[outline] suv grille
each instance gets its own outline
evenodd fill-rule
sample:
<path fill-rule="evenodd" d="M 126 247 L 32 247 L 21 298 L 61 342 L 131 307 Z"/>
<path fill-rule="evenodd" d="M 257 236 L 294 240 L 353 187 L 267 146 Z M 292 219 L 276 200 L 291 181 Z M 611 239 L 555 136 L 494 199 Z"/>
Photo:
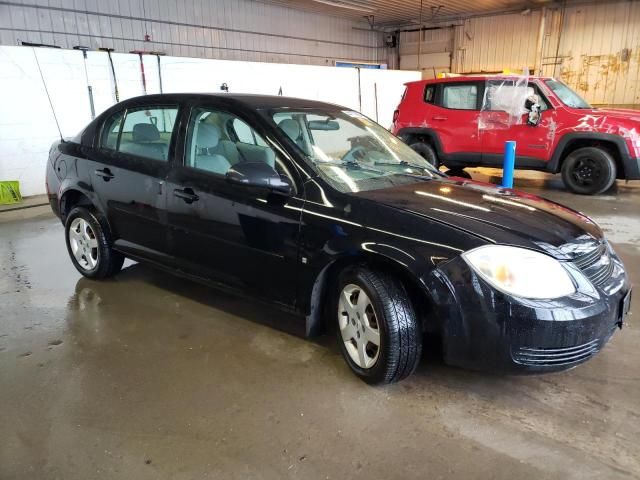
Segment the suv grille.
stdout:
<path fill-rule="evenodd" d="M 575 258 L 572 263 L 583 272 L 592 283 L 597 286 L 602 286 L 610 279 L 614 269 L 614 264 L 606 244 L 600 242 L 594 249 Z"/>

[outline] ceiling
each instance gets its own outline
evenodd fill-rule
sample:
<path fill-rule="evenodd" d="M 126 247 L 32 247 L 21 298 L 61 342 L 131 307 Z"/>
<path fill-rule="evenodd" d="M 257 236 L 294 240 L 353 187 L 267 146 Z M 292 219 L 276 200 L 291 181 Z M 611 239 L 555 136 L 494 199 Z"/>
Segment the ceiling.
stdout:
<path fill-rule="evenodd" d="M 362 19 L 373 14 L 373 24 L 378 27 L 406 26 L 419 23 L 421 0 L 266 0 L 271 3 L 314 12 L 355 19 Z M 451 19 L 468 16 L 509 11 L 520 11 L 530 8 L 537 8 L 552 3 L 553 0 L 423 0 L 422 14 L 423 22 L 428 22 Z"/>

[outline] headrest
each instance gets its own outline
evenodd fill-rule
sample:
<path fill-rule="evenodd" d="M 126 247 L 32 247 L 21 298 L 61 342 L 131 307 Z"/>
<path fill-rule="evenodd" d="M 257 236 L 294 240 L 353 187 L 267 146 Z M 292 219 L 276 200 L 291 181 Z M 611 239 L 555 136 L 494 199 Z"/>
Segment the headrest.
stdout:
<path fill-rule="evenodd" d="M 282 119 L 278 124 L 278 126 L 289 138 L 295 142 L 297 142 L 300 137 L 301 131 L 299 124 L 296 120 L 290 119 Z"/>
<path fill-rule="evenodd" d="M 217 126 L 211 124 L 205 123 L 199 123 L 197 126 L 196 142 L 196 146 L 199 151 L 217 146 L 219 142 L 220 136 L 220 132 Z"/>
<path fill-rule="evenodd" d="M 156 141 L 160 139 L 160 134 L 157 128 L 154 124 L 148 123 L 139 123 L 134 125 L 132 133 L 132 138 L 133 142 L 147 142 Z"/>

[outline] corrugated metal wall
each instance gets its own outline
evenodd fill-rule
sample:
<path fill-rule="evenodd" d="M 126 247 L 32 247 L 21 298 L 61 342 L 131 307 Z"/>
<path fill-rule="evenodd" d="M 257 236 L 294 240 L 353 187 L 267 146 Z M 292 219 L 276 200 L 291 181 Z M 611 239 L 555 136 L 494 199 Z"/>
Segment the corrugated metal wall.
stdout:
<path fill-rule="evenodd" d="M 548 8 L 545 17 L 545 34 L 543 38 L 541 57 L 543 74 L 560 78 L 595 105 L 609 105 L 640 106 L 640 2 L 636 1 L 601 2 L 563 8 Z M 423 32 L 421 64 L 425 77 L 432 77 L 430 52 L 451 52 L 450 71 L 458 73 L 501 72 L 506 69 L 520 72 L 526 67 L 533 73 L 537 62 L 536 55 L 541 15 L 541 10 L 535 10 L 527 14 L 512 14 L 470 18 L 442 28 Z M 405 32 L 400 35 L 401 68 L 416 69 L 418 32 Z M 443 66 L 436 71 L 449 71 Z"/>
<path fill-rule="evenodd" d="M 461 25 L 456 27 L 456 53 L 454 57 L 454 71 L 462 73 L 479 72 L 501 72 L 504 68 L 521 70 L 525 67 L 534 68 L 536 45 L 541 11 L 534 11 L 527 15 L 514 14 L 474 18 L 464 21 Z"/>
<path fill-rule="evenodd" d="M 571 7 L 564 10 L 553 10 L 547 21 L 547 28 L 549 35 L 545 39 L 543 65 L 543 72 L 548 75 L 559 77 L 593 104 L 640 106 L 640 2 L 620 2 L 616 3 Z"/>
<path fill-rule="evenodd" d="M 169 55 L 237 60 L 324 65 L 332 65 L 335 59 L 372 62 L 386 61 L 380 33 L 366 30 L 367 23 L 296 10 L 250 0 L 23 0 L 10 2 L 0 1 L 0 44 L 17 45 L 21 41 L 56 45 L 65 48 L 82 45 L 94 48 L 109 47 L 121 52 L 136 50 L 161 51 Z M 145 33 L 150 36 L 151 41 L 145 42 Z"/>

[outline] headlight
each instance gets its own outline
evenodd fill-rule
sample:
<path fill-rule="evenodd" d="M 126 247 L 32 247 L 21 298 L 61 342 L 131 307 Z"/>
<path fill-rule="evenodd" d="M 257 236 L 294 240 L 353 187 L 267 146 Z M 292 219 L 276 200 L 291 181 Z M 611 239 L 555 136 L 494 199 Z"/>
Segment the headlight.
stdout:
<path fill-rule="evenodd" d="M 496 288 L 511 295 L 527 298 L 550 299 L 570 295 L 576 291 L 574 283 L 569 274 L 559 261 L 547 255 L 523 248 L 497 245 L 488 245 L 463 253 L 462 256 L 467 263 L 489 283 Z"/>

